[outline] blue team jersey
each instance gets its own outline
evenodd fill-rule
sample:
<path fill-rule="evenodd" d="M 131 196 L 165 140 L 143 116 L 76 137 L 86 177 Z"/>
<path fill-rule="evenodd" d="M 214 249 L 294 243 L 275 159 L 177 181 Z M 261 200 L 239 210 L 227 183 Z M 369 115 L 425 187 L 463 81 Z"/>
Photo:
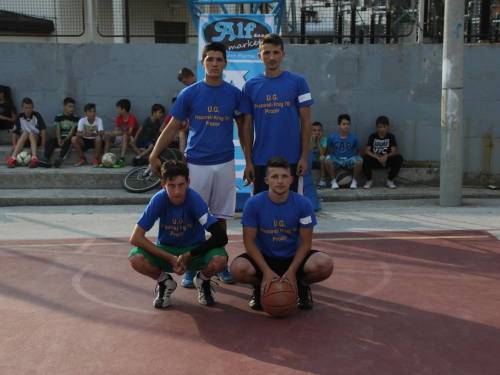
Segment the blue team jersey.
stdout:
<path fill-rule="evenodd" d="M 243 112 L 253 114 L 255 127 L 255 141 L 253 149 L 253 165 L 266 165 L 269 158 L 276 156 L 283 156 L 292 164 L 298 163 L 301 155 L 301 142 L 299 109 L 314 104 L 309 88 L 305 79 L 301 76 L 284 70 L 278 77 L 269 78 L 262 74 L 257 75 L 246 82 L 242 90 L 249 98 L 251 102 L 251 112 Z"/>
<path fill-rule="evenodd" d="M 149 231 L 154 225 L 157 219 L 159 221 L 159 227 L 157 239 L 157 244 L 170 246 L 181 247 L 200 244 L 206 241 L 205 234 L 205 230 L 218 220 L 210 214 L 207 206 L 199 194 L 190 188 L 188 188 L 186 194 L 186 199 L 184 203 L 180 205 L 175 205 L 171 203 L 165 190 L 163 189 L 153 196 L 143 214 L 137 223 L 144 231 Z"/>
<path fill-rule="evenodd" d="M 235 116 L 239 116 L 243 112 L 240 108 L 248 98 L 236 87 L 226 82 L 219 86 L 209 86 L 202 80 L 181 91 L 170 112 L 172 116 L 180 120 L 189 119 L 189 132 L 185 154 L 188 162 L 197 165 L 211 165 L 225 163 L 234 159 L 233 128 L 233 120 Z M 248 107 L 248 103 L 243 106 Z"/>
<path fill-rule="evenodd" d="M 330 150 L 330 154 L 335 157 L 339 158 L 340 157 L 349 158 L 357 155 L 357 150 L 360 150 L 360 145 L 358 137 L 354 134 L 348 133 L 348 135 L 345 139 L 341 138 L 338 132 L 329 136 L 327 142 L 327 146 Z"/>
<path fill-rule="evenodd" d="M 241 224 L 248 227 L 257 228 L 257 233 L 255 241 L 257 246 L 263 254 L 271 257 L 284 259 L 294 257 L 297 249 L 300 244 L 300 237 L 299 228 L 307 228 L 315 226 L 317 223 L 312 205 L 308 198 L 291 191 L 286 202 L 282 203 L 273 203 L 269 197 L 269 193 L 267 190 L 249 198 L 245 204 L 242 215 Z"/>

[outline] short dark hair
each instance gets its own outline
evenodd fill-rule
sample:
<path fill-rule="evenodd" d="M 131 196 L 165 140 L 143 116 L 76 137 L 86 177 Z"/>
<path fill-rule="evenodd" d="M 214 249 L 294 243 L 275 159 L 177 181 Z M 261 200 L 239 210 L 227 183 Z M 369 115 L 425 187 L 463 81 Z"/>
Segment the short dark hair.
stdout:
<path fill-rule="evenodd" d="M 126 99 L 121 99 L 116 103 L 116 107 L 119 107 L 126 110 L 128 112 L 130 112 L 131 107 L 131 103 L 130 100 Z"/>
<path fill-rule="evenodd" d="M 152 105 L 151 111 L 152 115 L 154 112 L 161 111 L 164 113 L 165 113 L 165 107 L 163 105 L 156 103 Z"/>
<path fill-rule="evenodd" d="M 279 156 L 278 156 L 270 158 L 267 162 L 266 169 L 266 176 L 268 176 L 270 167 L 271 168 L 283 168 L 288 169 L 290 172 L 291 170 L 290 164 L 286 158 Z"/>
<path fill-rule="evenodd" d="M 182 79 L 186 79 L 192 76 L 194 77 L 194 75 L 193 71 L 188 68 L 185 67 L 181 69 L 177 77 L 179 82 L 182 82 Z"/>
<path fill-rule="evenodd" d="M 25 104 L 30 105 L 34 105 L 34 104 L 31 98 L 27 97 L 26 97 L 22 99 L 22 103 L 21 105 Z"/>
<path fill-rule="evenodd" d="M 315 122 L 314 123 L 313 121 L 312 126 L 321 126 L 319 127 L 323 128 L 323 126 L 321 122 L 317 121 Z"/>
<path fill-rule="evenodd" d="M 6 102 L 7 103 L 13 105 L 13 102 L 11 93 L 11 89 L 9 86 L 1 85 L 0 86 L 0 93 L 2 93 L 4 94 L 4 98 Z"/>
<path fill-rule="evenodd" d="M 171 103 L 174 104 L 176 102 L 177 98 L 177 96 L 173 97 L 172 96 Z"/>
<path fill-rule="evenodd" d="M 96 104 L 92 103 L 89 103 L 84 106 L 84 112 L 86 112 L 92 109 L 96 109 Z"/>
<path fill-rule="evenodd" d="M 208 53 L 208 52 L 213 51 L 217 51 L 222 53 L 223 55 L 224 60 L 227 61 L 226 54 L 226 50 L 225 45 L 219 42 L 212 42 L 210 43 L 205 45 L 205 46 L 202 53 L 202 60 L 204 60 Z"/>
<path fill-rule="evenodd" d="M 162 177 L 162 181 L 173 180 L 178 176 L 182 176 L 185 177 L 186 181 L 189 179 L 189 169 L 185 164 L 180 161 L 176 160 L 168 160 L 163 163 L 161 173 Z"/>
<path fill-rule="evenodd" d="M 389 121 L 388 117 L 384 116 L 379 116 L 376 120 L 376 126 L 378 126 L 378 124 L 388 125 L 389 127 Z"/>
<path fill-rule="evenodd" d="M 280 35 L 279 35 L 275 33 L 269 33 L 271 34 L 266 34 L 261 40 L 259 44 L 259 51 L 261 50 L 264 44 L 272 44 L 276 46 L 280 46 L 282 51 L 284 52 L 284 44 L 283 40 Z"/>
<path fill-rule="evenodd" d="M 73 98 L 69 97 L 66 97 L 63 102 L 64 105 L 66 105 L 70 103 L 75 104 L 76 104 L 76 102 Z"/>
<path fill-rule="evenodd" d="M 347 114 L 341 114 L 338 118 L 338 123 L 339 125 L 342 121 L 343 120 L 349 120 L 347 121 L 351 122 L 351 119 L 349 115 Z"/>

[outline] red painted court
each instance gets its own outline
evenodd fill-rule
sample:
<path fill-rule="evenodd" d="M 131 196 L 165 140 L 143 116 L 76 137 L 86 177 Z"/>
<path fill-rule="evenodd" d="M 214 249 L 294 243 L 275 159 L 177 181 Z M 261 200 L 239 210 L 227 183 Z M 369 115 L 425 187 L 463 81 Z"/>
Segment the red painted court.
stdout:
<path fill-rule="evenodd" d="M 351 374 L 468 374 L 500 374 L 500 241 L 484 231 L 404 232 L 326 234 L 315 235 L 314 248 L 327 252 L 335 259 L 334 275 L 323 283 L 312 286 L 315 308 L 310 311 L 297 310 L 287 318 L 275 319 L 247 307 L 251 292 L 247 285 L 219 285 L 216 289 L 217 305 L 210 309 L 197 304 L 197 291 L 180 288 L 180 276 L 175 276 L 179 285 L 172 297 L 172 305 L 164 310 L 153 309 L 155 283 L 130 269 L 127 259 L 131 247 L 125 238 L 28 241 L 0 241 L 0 374 Z M 241 237 L 232 236 L 227 248 L 232 259 L 243 251 Z"/>

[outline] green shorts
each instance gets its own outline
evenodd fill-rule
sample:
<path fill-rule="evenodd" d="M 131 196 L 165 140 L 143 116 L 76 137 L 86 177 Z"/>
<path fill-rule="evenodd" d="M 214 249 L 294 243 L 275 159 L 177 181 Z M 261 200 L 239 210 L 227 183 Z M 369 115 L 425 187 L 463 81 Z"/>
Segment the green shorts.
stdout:
<path fill-rule="evenodd" d="M 215 248 L 202 255 L 193 257 L 187 263 L 187 271 L 197 271 L 206 268 L 211 258 L 217 255 L 224 256 L 228 259 L 228 254 L 224 248 Z M 158 267 L 165 272 L 173 272 L 172 265 L 169 261 L 151 254 L 145 250 L 136 247 L 129 253 L 129 258 L 134 255 L 140 254 L 146 257 L 152 266 Z M 195 245 L 181 248 L 171 246 L 155 245 L 159 248 L 173 255 L 178 256 L 186 253 L 197 247 L 199 245 Z"/>

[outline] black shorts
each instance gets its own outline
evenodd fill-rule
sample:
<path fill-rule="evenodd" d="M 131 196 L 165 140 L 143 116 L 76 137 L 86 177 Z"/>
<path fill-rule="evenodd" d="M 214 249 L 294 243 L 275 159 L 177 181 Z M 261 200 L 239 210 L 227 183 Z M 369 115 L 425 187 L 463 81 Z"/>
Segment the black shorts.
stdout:
<path fill-rule="evenodd" d="M 23 148 L 26 147 L 26 148 L 30 148 L 31 144 L 31 142 L 29 138 L 25 141 Z M 41 144 L 41 141 L 42 139 L 40 135 L 35 134 L 37 138 L 37 146 L 38 148 Z"/>
<path fill-rule="evenodd" d="M 266 176 L 266 170 L 267 166 L 254 166 L 255 178 L 253 185 L 253 196 L 261 192 L 269 190 L 269 186 L 265 183 L 264 179 Z M 291 174 L 294 178 L 294 180 L 290 186 L 290 191 L 298 192 L 298 188 L 299 178 L 296 174 L 297 168 L 297 164 L 290 164 L 291 170 Z"/>
<path fill-rule="evenodd" d="M 83 151 L 87 151 L 87 150 L 95 148 L 95 138 L 93 139 L 86 138 L 82 138 L 83 140 Z"/>
<path fill-rule="evenodd" d="M 280 276 L 284 275 L 289 268 L 294 258 L 287 258 L 283 259 L 270 257 L 262 254 L 265 260 L 268 265 L 274 272 Z M 311 255 L 320 251 L 315 250 L 311 250 L 304 259 L 297 270 L 296 275 L 297 280 L 303 279 L 306 275 L 304 268 L 305 264 Z M 237 258 L 243 258 L 249 261 L 256 271 L 256 277 L 262 280 L 263 273 L 253 259 L 246 253 L 245 253 L 238 256 Z"/>

